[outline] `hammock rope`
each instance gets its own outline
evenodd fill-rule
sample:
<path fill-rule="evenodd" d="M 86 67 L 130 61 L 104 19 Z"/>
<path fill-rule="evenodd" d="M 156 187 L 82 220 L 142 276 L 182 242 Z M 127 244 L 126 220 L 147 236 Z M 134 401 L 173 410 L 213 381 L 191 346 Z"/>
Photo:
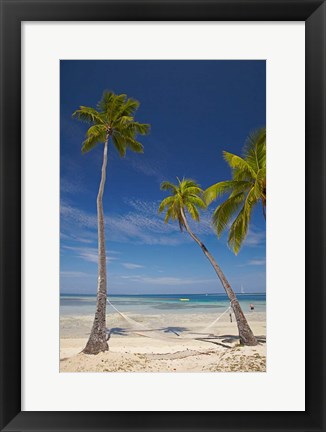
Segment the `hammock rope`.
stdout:
<path fill-rule="evenodd" d="M 192 339 L 196 340 L 205 338 L 205 336 L 198 337 L 187 337 L 179 335 L 176 337 L 171 337 L 165 336 L 161 333 L 149 328 L 135 320 L 129 317 L 120 311 L 111 303 L 109 299 L 107 299 L 107 303 L 126 321 L 136 329 L 133 333 L 146 337 L 158 339 L 171 340 L 176 340 L 180 341 L 180 339 Z M 232 307 L 231 302 L 226 310 L 221 314 L 211 323 L 202 330 L 203 333 L 208 335 L 209 334 L 208 330 L 214 326 L 228 311 L 232 312 Z M 190 332 L 190 334 L 194 334 L 196 332 Z"/>

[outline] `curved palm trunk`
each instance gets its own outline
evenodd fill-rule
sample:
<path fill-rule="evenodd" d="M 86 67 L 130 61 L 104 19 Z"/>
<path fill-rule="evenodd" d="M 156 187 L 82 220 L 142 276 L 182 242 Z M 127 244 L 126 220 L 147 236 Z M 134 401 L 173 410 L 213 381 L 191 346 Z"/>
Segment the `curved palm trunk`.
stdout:
<path fill-rule="evenodd" d="M 183 210 L 181 210 L 182 220 L 183 218 L 183 223 L 187 231 L 192 238 L 201 248 L 203 252 L 208 259 L 212 265 L 226 292 L 231 303 L 232 308 L 234 312 L 236 319 L 241 343 L 245 345 L 251 345 L 249 346 L 257 345 L 257 340 L 251 330 L 242 310 L 235 294 L 221 269 L 218 265 L 213 257 L 202 242 L 197 237 L 191 230 L 188 224 L 185 214 Z"/>
<path fill-rule="evenodd" d="M 266 221 L 266 205 L 262 200 L 262 205 L 263 213 L 265 221 Z"/>
<path fill-rule="evenodd" d="M 109 349 L 107 341 L 106 328 L 106 307 L 107 295 L 106 272 L 106 256 L 105 243 L 104 220 L 103 204 L 102 201 L 106 176 L 106 175 L 108 140 L 104 143 L 104 149 L 101 180 L 98 193 L 97 200 L 98 230 L 98 276 L 97 299 L 97 306 L 93 325 L 89 339 L 83 352 L 87 354 L 97 354 L 102 351 L 106 351 Z"/>

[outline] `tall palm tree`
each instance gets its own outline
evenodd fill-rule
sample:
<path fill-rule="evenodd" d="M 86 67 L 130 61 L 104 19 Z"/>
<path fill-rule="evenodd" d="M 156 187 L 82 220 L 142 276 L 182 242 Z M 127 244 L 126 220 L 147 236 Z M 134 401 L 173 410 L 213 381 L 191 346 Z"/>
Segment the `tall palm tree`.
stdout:
<path fill-rule="evenodd" d="M 205 191 L 204 195 L 207 206 L 208 205 L 222 195 L 228 193 L 229 197 L 214 210 L 212 221 L 219 238 L 223 232 L 229 228 L 228 243 L 231 250 L 237 255 L 246 237 L 253 209 L 260 201 L 262 205 L 262 212 L 266 220 L 266 129 L 262 128 L 256 130 L 249 135 L 246 140 L 242 157 L 233 154 L 225 151 L 223 153 L 224 158 L 231 168 L 232 172 L 232 180 L 222 181 L 211 186 Z M 230 221 L 234 219 L 230 227 Z"/>
<path fill-rule="evenodd" d="M 166 211 L 165 218 L 165 222 L 168 223 L 170 219 L 178 221 L 181 232 L 184 228 L 192 239 L 198 244 L 213 267 L 227 294 L 236 318 L 240 340 L 245 345 L 257 345 L 257 341 L 250 328 L 241 308 L 236 296 L 224 274 L 212 255 L 198 237 L 192 231 L 188 223 L 186 212 L 197 222 L 200 218 L 199 209 L 205 209 L 206 205 L 202 198 L 203 191 L 195 181 L 190 179 L 183 179 L 181 182 L 178 178 L 178 183 L 176 185 L 166 181 L 161 184 L 161 189 L 172 193 L 162 201 L 159 207 L 159 212 Z"/>
<path fill-rule="evenodd" d="M 139 106 L 139 102 L 133 99 L 129 98 L 124 94 L 117 95 L 109 91 L 105 91 L 96 109 L 90 107 L 82 106 L 73 113 L 73 117 L 90 124 L 90 128 L 86 131 L 86 137 L 82 144 L 82 153 L 88 152 L 99 144 L 104 144 L 103 149 L 103 159 L 100 184 L 97 199 L 98 233 L 98 272 L 97 303 L 95 316 L 90 336 L 83 352 L 87 354 L 98 354 L 99 352 L 108 350 L 107 336 L 106 331 L 106 311 L 107 289 L 105 235 L 104 222 L 103 202 L 102 202 L 106 177 L 108 146 L 111 141 L 121 157 L 125 156 L 127 148 L 138 153 L 143 153 L 143 147 L 141 143 L 136 140 L 138 134 L 143 135 L 147 134 L 149 130 L 149 125 L 139 123 L 133 120 L 135 113 Z"/>

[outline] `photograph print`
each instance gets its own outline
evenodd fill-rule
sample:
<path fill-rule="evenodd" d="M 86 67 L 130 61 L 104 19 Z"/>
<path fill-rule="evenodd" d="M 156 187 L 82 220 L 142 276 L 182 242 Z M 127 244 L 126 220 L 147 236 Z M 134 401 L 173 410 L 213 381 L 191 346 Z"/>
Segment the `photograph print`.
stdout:
<path fill-rule="evenodd" d="M 266 228 L 267 206 L 266 165 L 266 61 L 259 60 L 61 60 L 60 65 L 60 372 L 217 372 L 266 372 Z"/>

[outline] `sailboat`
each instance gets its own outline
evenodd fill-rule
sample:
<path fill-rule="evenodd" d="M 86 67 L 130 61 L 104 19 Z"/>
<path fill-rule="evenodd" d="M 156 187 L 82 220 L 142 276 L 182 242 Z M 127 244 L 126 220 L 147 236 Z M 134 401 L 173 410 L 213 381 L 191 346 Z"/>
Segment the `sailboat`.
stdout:
<path fill-rule="evenodd" d="M 242 283 L 241 286 L 241 294 L 245 294 L 245 293 Z"/>

